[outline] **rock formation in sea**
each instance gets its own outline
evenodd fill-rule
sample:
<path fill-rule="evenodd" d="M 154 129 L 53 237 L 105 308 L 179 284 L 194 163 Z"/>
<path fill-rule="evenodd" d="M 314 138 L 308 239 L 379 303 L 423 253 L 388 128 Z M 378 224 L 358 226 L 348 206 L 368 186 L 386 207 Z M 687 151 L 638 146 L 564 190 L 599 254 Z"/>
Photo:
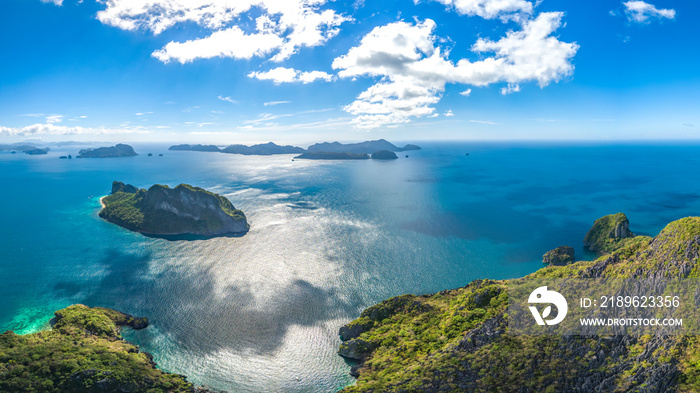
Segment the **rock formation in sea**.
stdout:
<path fill-rule="evenodd" d="M 186 234 L 212 236 L 247 232 L 249 228 L 245 215 L 242 211 L 235 208 L 227 198 L 200 188 L 182 184 L 172 189 L 163 185 L 155 185 L 146 190 L 137 188 L 131 185 L 115 181 L 112 186 L 112 193 L 102 199 L 103 208 L 98 215 L 106 220 L 130 230 L 151 235 L 179 235 Z"/>
<path fill-rule="evenodd" d="M 549 266 L 564 266 L 573 263 L 575 260 L 574 252 L 574 248 L 569 246 L 561 246 L 549 251 L 543 255 L 543 263 Z"/>
<path fill-rule="evenodd" d="M 636 235 L 629 230 L 629 223 L 628 219 L 624 213 L 617 213 L 602 217 L 595 221 L 592 227 L 585 236 L 583 241 L 584 245 L 592 251 L 596 251 L 599 253 L 608 253 L 617 248 L 619 244 L 629 238 L 632 238 Z"/>

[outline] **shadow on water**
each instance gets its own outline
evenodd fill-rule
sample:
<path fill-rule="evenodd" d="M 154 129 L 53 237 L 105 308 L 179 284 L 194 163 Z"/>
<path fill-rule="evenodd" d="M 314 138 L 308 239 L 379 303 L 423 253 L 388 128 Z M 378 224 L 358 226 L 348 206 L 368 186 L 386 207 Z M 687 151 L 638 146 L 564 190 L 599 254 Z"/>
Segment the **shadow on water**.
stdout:
<path fill-rule="evenodd" d="M 161 235 L 141 233 L 146 237 L 171 241 L 191 241 L 208 240 L 216 238 L 224 237 L 229 238 L 239 238 L 244 236 L 249 232 L 240 232 L 217 235 L 203 235 L 189 234 L 167 235 Z"/>
<path fill-rule="evenodd" d="M 185 269 L 174 267 L 166 267 L 157 274 L 149 274 L 150 254 L 136 254 L 110 249 L 103 261 L 110 271 L 97 283 L 82 283 L 60 282 L 55 285 L 54 292 L 63 297 L 85 293 L 73 299 L 89 306 L 102 306 L 148 318 L 160 334 L 170 337 L 179 349 L 201 353 L 212 353 L 222 349 L 228 349 L 237 353 L 271 354 L 280 348 L 291 326 L 313 326 L 331 318 L 350 317 L 357 307 L 339 299 L 335 291 L 318 287 L 305 280 L 298 279 L 272 289 L 245 285 L 230 285 L 222 288 L 216 277 L 221 273 L 213 268 L 192 266 Z M 139 336 L 140 344 L 148 346 L 150 341 L 158 338 L 151 333 L 145 332 Z M 261 292 L 270 293 L 268 297 L 255 296 Z"/>

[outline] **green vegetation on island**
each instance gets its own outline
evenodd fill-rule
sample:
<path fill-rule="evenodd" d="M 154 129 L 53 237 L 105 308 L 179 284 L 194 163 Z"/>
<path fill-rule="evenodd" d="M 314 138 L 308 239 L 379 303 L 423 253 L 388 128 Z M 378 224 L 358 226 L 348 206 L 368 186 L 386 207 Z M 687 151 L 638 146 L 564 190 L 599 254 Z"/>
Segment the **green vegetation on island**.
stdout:
<path fill-rule="evenodd" d="M 508 323 L 507 306 L 509 281 L 477 280 L 462 288 L 422 296 L 406 295 L 393 298 L 366 309 L 358 318 L 340 329 L 341 345 L 338 354 L 359 361 L 350 373 L 358 378 L 356 384 L 345 388 L 344 392 L 565 392 L 700 392 L 700 337 L 687 335 L 595 336 L 504 335 Z M 602 240 L 607 254 L 593 261 L 582 261 L 564 266 L 547 266 L 525 278 L 558 279 L 565 277 L 588 278 L 627 278 L 653 281 L 659 278 L 700 278 L 700 217 L 689 217 L 670 223 L 654 238 L 643 236 L 629 237 L 627 219 L 622 215 L 614 215 L 595 222 L 593 235 L 585 238 Z M 619 241 L 607 241 L 611 230 Z"/>
<path fill-rule="evenodd" d="M 629 239 L 636 236 L 629 229 L 629 221 L 624 213 L 618 213 L 605 216 L 596 220 L 591 228 L 585 236 L 583 241 L 584 245 L 592 251 L 596 251 L 600 254 L 609 253 L 627 243 Z"/>
<path fill-rule="evenodd" d="M 74 305 L 55 312 L 52 329 L 25 335 L 18 335 L 11 331 L 0 334 L 0 391 L 9 393 L 20 392 L 54 393 L 71 392 L 135 392 L 162 393 L 207 392 L 203 389 L 196 388 L 181 375 L 171 374 L 159 370 L 149 354 L 139 351 L 138 347 L 123 340 L 119 329 L 126 326 L 136 329 L 147 328 L 148 322 L 146 318 L 137 318 L 117 311 L 104 308 L 90 308 L 83 305 Z"/>
<path fill-rule="evenodd" d="M 103 208 L 98 215 L 106 220 L 130 230 L 151 235 L 179 235 L 186 234 L 212 236 L 247 232 L 249 228 L 245 215 L 242 211 L 235 208 L 227 198 L 200 188 L 182 184 L 172 189 L 163 185 L 155 185 L 146 190 L 115 181 L 112 186 L 112 193 L 101 200 Z"/>
<path fill-rule="evenodd" d="M 309 152 L 330 152 L 353 153 L 361 153 L 370 154 L 381 150 L 385 150 L 393 152 L 397 152 L 413 150 L 420 150 L 421 148 L 415 145 L 408 144 L 401 148 L 383 139 L 368 141 L 357 143 L 344 144 L 337 142 L 328 143 L 328 142 L 319 143 L 309 146 L 307 150 Z"/>
<path fill-rule="evenodd" d="M 124 144 L 117 144 L 117 145 L 109 147 L 92 148 L 88 149 L 81 149 L 77 158 L 104 158 L 125 157 L 136 156 L 138 155 L 131 146 Z"/>
<path fill-rule="evenodd" d="M 544 263 L 550 266 L 564 266 L 573 263 L 575 260 L 575 252 L 573 247 L 567 246 L 561 246 L 549 251 L 543 255 L 543 263 Z"/>
<path fill-rule="evenodd" d="M 28 155 L 47 155 L 50 150 L 48 147 L 46 148 L 35 148 L 27 150 L 24 150 L 23 152 Z"/>

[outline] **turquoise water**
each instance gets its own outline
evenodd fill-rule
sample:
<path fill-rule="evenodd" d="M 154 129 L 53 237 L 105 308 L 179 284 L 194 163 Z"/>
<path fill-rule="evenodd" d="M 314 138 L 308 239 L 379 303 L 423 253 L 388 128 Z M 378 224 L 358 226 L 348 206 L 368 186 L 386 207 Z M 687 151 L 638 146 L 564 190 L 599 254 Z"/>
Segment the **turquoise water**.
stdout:
<path fill-rule="evenodd" d="M 197 383 L 235 392 L 331 392 L 353 382 L 347 365 L 337 354 L 339 326 L 358 316 L 362 309 L 388 297 L 405 293 L 429 293 L 464 285 L 474 279 L 519 277 L 540 268 L 542 253 L 563 243 L 575 246 L 578 258 L 586 257 L 580 242 L 595 218 L 620 211 L 627 213 L 636 234 L 656 234 L 668 221 L 700 213 L 700 145 L 648 144 L 606 145 L 458 143 L 421 143 L 424 149 L 395 161 L 292 161 L 289 155 L 265 157 L 167 151 L 167 146 L 134 145 L 139 157 L 112 159 L 58 160 L 58 155 L 75 154 L 77 149 L 58 148 L 46 156 L 0 153 L 0 281 L 0 331 L 32 332 L 46 327 L 54 310 L 75 303 L 109 307 L 150 318 L 152 325 L 146 330 L 124 334 L 154 356 L 162 369 L 187 375 Z M 114 179 L 145 187 L 155 183 L 197 185 L 225 195 L 248 215 L 252 231 L 243 237 L 172 241 L 135 234 L 98 219 L 99 197 L 108 193 Z"/>

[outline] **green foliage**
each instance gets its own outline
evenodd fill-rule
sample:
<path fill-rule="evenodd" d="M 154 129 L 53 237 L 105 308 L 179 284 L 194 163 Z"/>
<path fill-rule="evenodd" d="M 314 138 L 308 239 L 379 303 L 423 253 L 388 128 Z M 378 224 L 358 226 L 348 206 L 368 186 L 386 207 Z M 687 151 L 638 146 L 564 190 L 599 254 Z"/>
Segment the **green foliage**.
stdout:
<path fill-rule="evenodd" d="M 126 315 L 112 310 L 75 305 L 56 312 L 56 322 L 53 329 L 27 335 L 17 335 L 10 330 L 0 336 L 0 392 L 48 392 L 127 391 L 156 393 L 161 392 L 191 392 L 194 387 L 181 376 L 165 373 L 157 369 L 145 353 L 140 353 L 135 346 L 122 340 L 118 331 L 118 323 L 124 322 Z"/>
<path fill-rule="evenodd" d="M 200 188 L 185 184 L 181 184 L 172 189 L 165 185 L 156 184 L 147 190 L 139 190 L 134 193 L 125 191 L 134 186 L 117 187 L 114 193 L 102 199 L 104 207 L 99 214 L 102 218 L 133 231 L 151 234 L 219 234 L 232 222 L 243 222 L 243 228 L 248 229 L 245 215 L 242 211 L 235 208 L 227 198 Z"/>
<path fill-rule="evenodd" d="M 646 386 L 636 376 L 649 374 L 651 368 L 661 366 L 679 370 L 678 392 L 700 392 L 700 336 L 659 337 L 655 336 L 628 337 L 622 345 L 605 337 L 575 337 L 497 335 L 478 346 L 464 346 L 464 339 L 471 334 L 478 334 L 486 322 L 508 317 L 506 313 L 508 281 L 477 280 L 462 288 L 424 296 L 403 295 L 367 308 L 355 323 L 367 326 L 357 338 L 368 343 L 357 384 L 345 388 L 345 392 L 492 391 L 496 392 L 517 391 L 559 392 L 573 389 L 568 383 L 578 376 L 598 372 L 614 381 L 614 391 L 638 391 Z M 594 261 L 581 261 L 565 266 L 549 266 L 531 274 L 527 278 L 597 277 L 616 278 L 660 276 L 677 277 L 700 277 L 700 217 L 689 217 L 670 223 L 657 237 L 636 236 L 609 243 L 608 253 Z M 607 236 L 612 228 L 609 224 L 622 222 L 624 216 L 612 215 L 598 229 Z M 343 343 L 347 347 L 353 340 Z"/>
<path fill-rule="evenodd" d="M 588 246 L 591 250 L 603 253 L 609 253 L 626 245 L 630 238 L 635 236 L 628 229 L 629 221 L 624 213 L 617 213 L 602 217 L 595 221 L 592 227 L 584 238 L 584 245 Z"/>

